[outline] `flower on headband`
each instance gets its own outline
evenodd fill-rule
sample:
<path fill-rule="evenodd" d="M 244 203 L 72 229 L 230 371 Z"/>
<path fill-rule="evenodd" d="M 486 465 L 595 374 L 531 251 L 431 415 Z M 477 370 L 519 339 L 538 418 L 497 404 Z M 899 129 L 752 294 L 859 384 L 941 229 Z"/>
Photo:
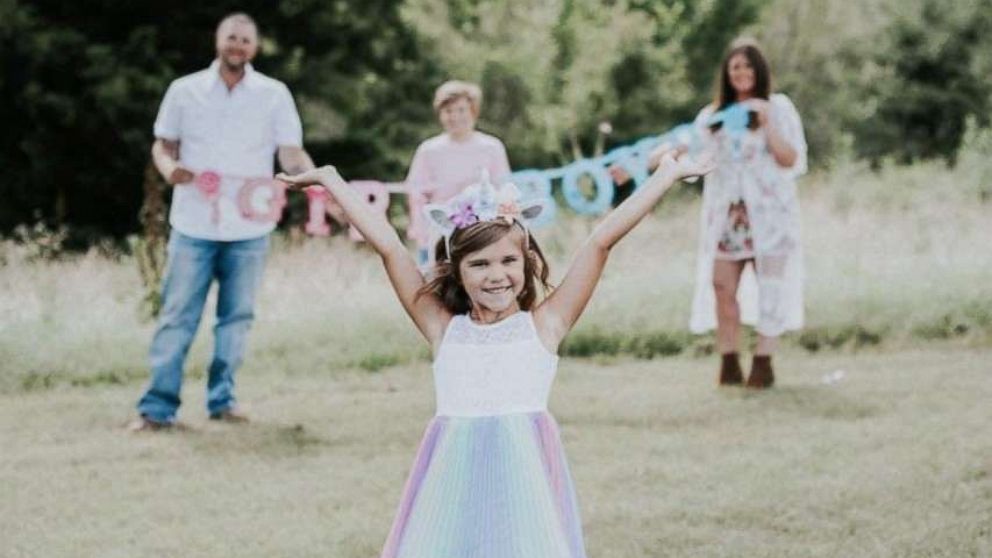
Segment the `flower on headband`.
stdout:
<path fill-rule="evenodd" d="M 449 216 L 450 221 L 454 224 L 455 228 L 464 228 L 470 226 L 479 222 L 479 218 L 473 210 L 472 202 L 464 201 L 456 205 L 455 211 L 451 214 Z"/>
<path fill-rule="evenodd" d="M 545 204 L 543 200 L 524 201 L 518 188 L 513 183 L 506 183 L 497 189 L 489 180 L 488 173 L 484 171 L 479 183 L 469 186 L 453 199 L 443 204 L 429 204 L 424 207 L 424 213 L 429 222 L 444 239 L 447 246 L 455 230 L 467 228 L 478 223 L 501 219 L 510 224 L 517 222 L 526 229 L 531 221 L 535 220 L 543 211 Z"/>
<path fill-rule="evenodd" d="M 497 210 L 496 210 L 497 216 L 502 218 L 511 224 L 516 220 L 520 218 L 521 212 L 519 203 L 520 199 L 520 193 L 518 188 L 512 183 L 505 183 L 496 195 Z"/>
<path fill-rule="evenodd" d="M 519 218 L 521 212 L 517 203 L 515 202 L 504 202 L 499 205 L 497 212 L 499 217 L 503 218 L 507 223 L 512 224 L 515 220 Z"/>

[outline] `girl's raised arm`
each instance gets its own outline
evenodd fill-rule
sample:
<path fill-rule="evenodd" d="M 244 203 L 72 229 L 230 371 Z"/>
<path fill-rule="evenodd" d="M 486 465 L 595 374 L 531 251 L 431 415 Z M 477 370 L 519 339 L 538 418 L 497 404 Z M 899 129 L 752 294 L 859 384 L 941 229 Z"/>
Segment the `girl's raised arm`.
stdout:
<path fill-rule="evenodd" d="M 673 184 L 681 178 L 706 174 L 713 168 L 712 158 L 708 157 L 698 161 L 684 155 L 676 159 L 673 153 L 666 153 L 662 158 L 659 165 L 643 186 L 611 212 L 600 222 L 577 253 L 561 284 L 533 313 L 545 344 L 555 348 L 570 330 L 584 309 L 600 278 L 608 256 L 613 246 L 640 222 L 653 208 Z"/>
<path fill-rule="evenodd" d="M 381 257 L 391 283 L 402 305 L 432 347 L 436 346 L 451 316 L 438 299 L 432 295 L 418 296 L 419 291 L 425 284 L 425 280 L 412 257 L 393 228 L 383 215 L 373 211 L 359 194 L 347 184 L 334 167 L 328 165 L 292 176 L 281 174 L 276 177 L 292 186 L 302 186 L 318 184 L 327 189 L 336 202 L 341 206 L 347 218 L 360 232 Z"/>

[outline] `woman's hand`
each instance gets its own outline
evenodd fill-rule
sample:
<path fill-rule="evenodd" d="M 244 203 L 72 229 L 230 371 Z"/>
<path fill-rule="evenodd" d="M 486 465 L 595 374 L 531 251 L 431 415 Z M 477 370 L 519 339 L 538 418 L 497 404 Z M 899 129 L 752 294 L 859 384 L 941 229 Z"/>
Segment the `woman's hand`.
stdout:
<path fill-rule="evenodd" d="M 778 165 L 784 168 L 791 168 L 797 161 L 798 153 L 795 147 L 791 145 L 784 135 L 779 122 L 773 126 L 769 126 L 771 110 L 776 110 L 768 100 L 757 98 L 753 98 L 743 102 L 749 109 L 755 111 L 759 124 L 764 130 L 769 150 Z"/>
<path fill-rule="evenodd" d="M 768 116 L 771 104 L 768 100 L 759 98 L 752 98 L 744 101 L 744 104 L 748 109 L 755 112 L 758 120 L 758 124 L 762 127 L 766 126 L 768 122 Z"/>
<path fill-rule="evenodd" d="M 333 165 L 326 165 L 321 167 L 309 170 L 299 174 L 293 175 L 288 175 L 284 173 L 279 173 L 275 178 L 286 183 L 290 188 L 299 188 L 316 184 L 327 186 L 346 183 Z"/>

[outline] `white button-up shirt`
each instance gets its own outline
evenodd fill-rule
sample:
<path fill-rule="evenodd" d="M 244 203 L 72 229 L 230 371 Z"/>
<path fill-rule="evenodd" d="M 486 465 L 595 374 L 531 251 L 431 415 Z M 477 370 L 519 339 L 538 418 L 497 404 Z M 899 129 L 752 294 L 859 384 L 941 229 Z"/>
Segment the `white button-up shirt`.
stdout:
<path fill-rule="evenodd" d="M 274 156 L 279 146 L 302 146 L 302 125 L 292 97 L 285 84 L 259 73 L 247 63 L 244 77 L 230 91 L 220 76 L 219 63 L 216 59 L 208 69 L 179 78 L 170 84 L 154 124 L 154 133 L 157 138 L 180 142 L 179 159 L 182 166 L 197 174 L 210 170 L 221 176 L 220 192 L 211 200 L 191 183 L 177 185 L 174 189 L 170 214 L 170 225 L 185 235 L 208 240 L 242 240 L 262 236 L 272 231 L 276 223 L 246 219 L 239 205 L 239 193 L 247 178 L 269 178 L 273 176 Z"/>

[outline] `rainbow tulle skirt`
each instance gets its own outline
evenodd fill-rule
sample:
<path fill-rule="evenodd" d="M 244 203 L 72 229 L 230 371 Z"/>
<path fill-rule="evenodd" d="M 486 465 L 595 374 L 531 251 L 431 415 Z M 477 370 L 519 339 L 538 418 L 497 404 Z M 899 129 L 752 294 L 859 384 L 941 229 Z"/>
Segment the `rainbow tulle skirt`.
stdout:
<path fill-rule="evenodd" d="M 546 412 L 478 417 L 437 416 L 429 424 L 410 473 L 396 517 L 381 558 L 585 558 L 581 524 L 572 483 L 555 419 Z"/>

